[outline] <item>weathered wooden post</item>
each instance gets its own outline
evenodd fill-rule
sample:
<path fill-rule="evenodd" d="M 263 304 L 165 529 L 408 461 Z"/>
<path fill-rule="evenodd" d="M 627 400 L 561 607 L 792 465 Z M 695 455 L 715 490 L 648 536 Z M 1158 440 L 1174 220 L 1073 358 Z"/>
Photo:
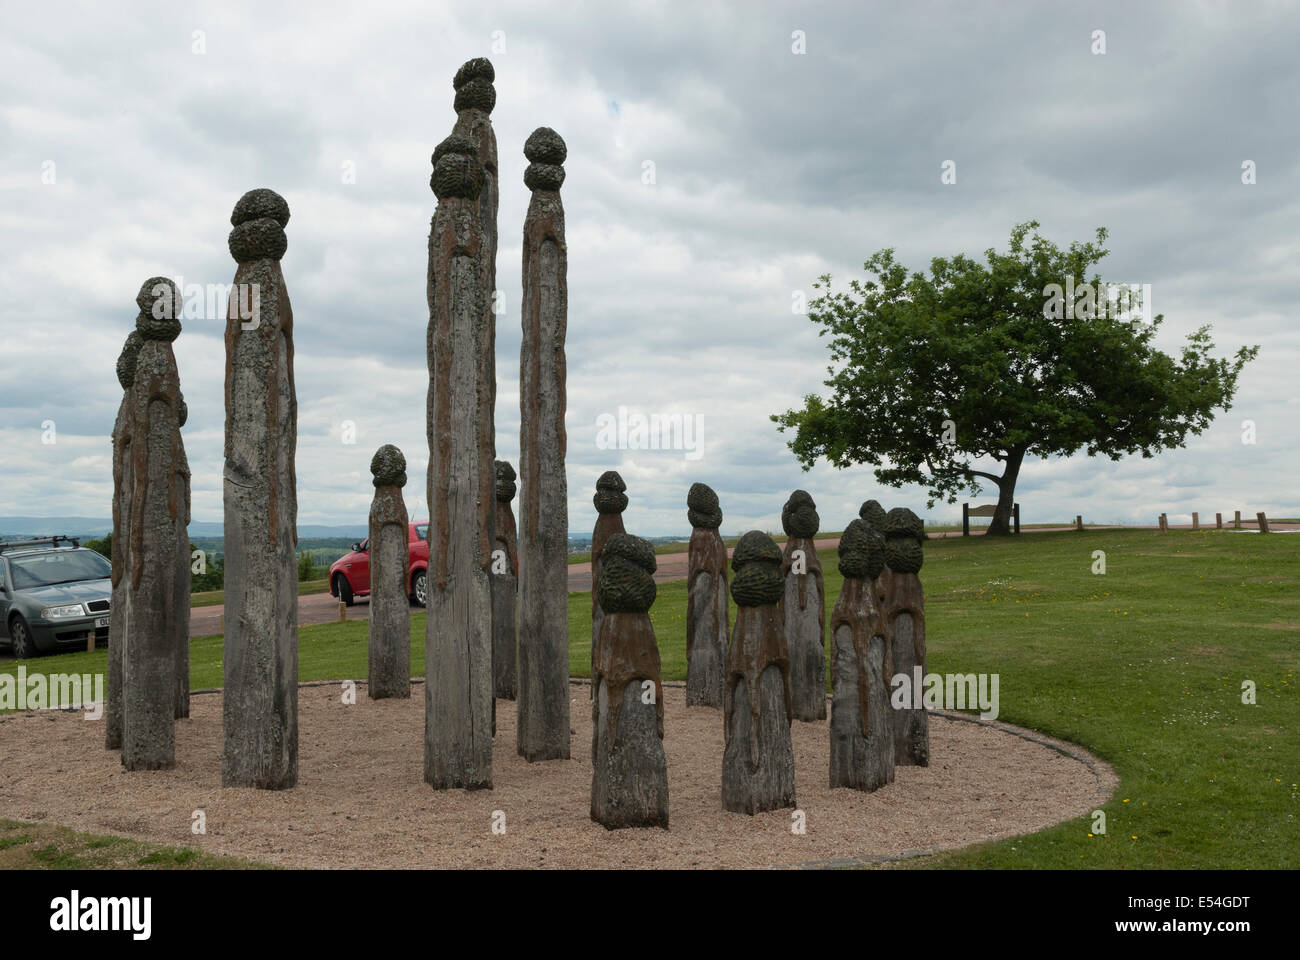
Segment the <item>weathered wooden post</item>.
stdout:
<path fill-rule="evenodd" d="M 130 563 L 129 540 L 132 494 L 134 484 L 131 421 L 133 406 L 133 388 L 137 359 L 143 339 L 138 330 L 131 330 L 116 363 L 117 376 L 124 392 L 113 430 L 113 471 L 114 489 L 112 510 L 111 577 L 110 624 L 107 657 L 105 703 L 106 749 L 120 750 L 122 730 L 122 660 L 129 615 L 128 579 L 124 575 Z"/>
<path fill-rule="evenodd" d="M 783 607 L 786 640 L 790 666 L 790 681 L 793 717 L 802 721 L 814 721 L 826 718 L 825 637 L 825 589 L 822 569 L 815 545 L 815 538 L 820 522 L 813 499 L 805 490 L 795 490 L 782 509 L 782 526 L 788 538 L 783 552 L 781 570 L 784 582 Z"/>
<path fill-rule="evenodd" d="M 969 502 L 964 502 L 962 506 L 962 537 L 970 537 L 969 516 Z"/>
<path fill-rule="evenodd" d="M 190 713 L 190 691 L 189 684 L 190 656 L 191 545 L 188 535 L 188 525 L 191 519 L 191 473 L 179 430 L 185 426 L 188 418 L 188 408 L 181 394 L 178 409 L 178 425 L 175 481 L 182 498 L 178 504 L 174 523 L 176 542 L 176 576 L 174 580 L 172 644 L 175 658 L 174 676 L 175 688 L 175 719 L 189 718 Z"/>
<path fill-rule="evenodd" d="M 1234 529 L 1241 530 L 1241 511 L 1237 509 L 1234 513 L 1234 522 L 1233 520 Z"/>
<path fill-rule="evenodd" d="M 648 612 L 657 592 L 652 575 L 657 566 L 653 547 L 648 541 L 625 534 L 616 534 L 605 544 L 605 566 L 600 588 L 602 608 L 605 612 L 593 659 L 593 708 L 591 819 L 609 829 L 628 827 L 668 827 L 669 802 L 666 761 L 663 746 L 663 708 L 659 650 Z"/>
<path fill-rule="evenodd" d="M 1270 532 L 1267 519 L 1264 512 L 1257 512 L 1257 520 L 1260 533 L 1264 533 L 1265 534 Z"/>
<path fill-rule="evenodd" d="M 377 450 L 370 464 L 375 490 L 369 514 L 370 599 L 368 665 L 368 696 L 373 699 L 395 698 L 410 699 L 410 686 L 409 519 L 402 492 L 407 480 L 405 457 L 397 446 L 385 444 Z"/>
<path fill-rule="evenodd" d="M 887 514 L 884 531 L 887 573 L 883 575 L 883 596 L 882 611 L 891 646 L 894 675 L 907 675 L 914 696 L 919 696 L 918 671 L 921 678 L 926 672 L 926 639 L 923 590 L 918 574 L 923 562 L 923 522 L 908 508 L 894 508 Z M 894 710 L 895 760 L 897 765 L 927 766 L 929 758 L 928 722 L 924 708 L 913 703 L 900 706 L 890 700 Z"/>
<path fill-rule="evenodd" d="M 1076 531 L 1080 532 L 1084 532 L 1084 527 L 1081 515 L 1076 515 L 1075 526 Z"/>
<path fill-rule="evenodd" d="M 1222 512 L 1216 512 L 1216 529 L 1222 529 L 1223 527 Z"/>
<path fill-rule="evenodd" d="M 491 573 L 491 583 L 493 607 L 493 659 L 494 697 L 514 701 L 517 691 L 517 625 L 516 616 L 519 565 L 516 523 L 511 504 L 516 492 L 516 472 L 508 462 L 497 460 L 495 464 L 495 529 Z"/>
<path fill-rule="evenodd" d="M 144 283 L 136 299 L 141 310 L 136 323 L 142 341 L 136 359 L 129 426 L 131 467 L 130 520 L 127 530 L 129 561 L 126 571 L 127 616 L 122 647 L 122 705 L 121 760 L 127 770 L 161 769 L 175 765 L 174 730 L 177 706 L 175 625 L 176 581 L 181 569 L 177 556 L 177 522 L 184 519 L 184 490 L 180 483 L 180 390 L 176 361 L 171 344 L 180 333 L 180 294 L 172 280 L 155 276 Z"/>
<path fill-rule="evenodd" d="M 293 316 L 280 262 L 288 244 L 284 231 L 291 213 L 285 199 L 267 188 L 247 192 L 235 205 L 228 245 L 237 266 L 227 319 L 226 344 L 224 482 L 225 615 L 222 786 L 285 789 L 296 785 L 298 765 L 298 702 L 296 472 L 297 405 L 294 378 Z M 240 316 L 250 303 L 252 316 Z"/>
<path fill-rule="evenodd" d="M 563 205 L 559 193 L 564 177 L 565 142 L 552 129 L 539 127 L 528 137 L 523 151 L 530 162 L 523 176 L 532 193 L 524 225 L 522 268 L 523 285 L 520 378 L 520 494 L 522 527 L 519 540 L 518 721 L 517 752 L 530 762 L 570 758 L 570 715 L 568 623 L 568 533 L 565 412 L 566 406 L 567 256 Z"/>
<path fill-rule="evenodd" d="M 761 531 L 750 531 L 741 538 L 733 551 L 731 591 L 739 608 L 729 650 L 724 709 L 725 741 L 722 775 L 722 798 L 724 810 L 749 814 L 795 806 L 794 758 L 790 729 L 792 720 L 789 664 L 781 605 L 784 583 L 780 568 L 782 552 L 773 540 Z"/>
<path fill-rule="evenodd" d="M 612 535 L 625 532 L 622 515 L 629 502 L 625 492 L 626 485 L 617 471 L 607 471 L 598 478 L 593 502 L 598 513 L 591 544 L 592 592 L 592 645 L 593 655 L 603 613 L 599 600 L 599 584 L 601 573 L 601 556 L 604 545 Z"/>
<path fill-rule="evenodd" d="M 490 788 L 492 784 L 493 683 L 492 678 L 492 611 L 489 575 L 495 478 L 494 459 L 491 275 L 478 201 L 485 177 L 475 141 L 454 133 L 435 148 L 431 184 L 438 201 L 429 239 L 428 299 L 430 314 L 427 339 L 429 380 L 427 409 L 429 536 L 429 598 L 426 633 L 426 705 L 424 777 L 433 788 Z"/>
<path fill-rule="evenodd" d="M 1014 533 L 1018 536 L 1021 532 L 1020 505 L 1016 502 L 1013 506 Z"/>
<path fill-rule="evenodd" d="M 718 529 L 722 521 L 722 513 L 716 493 L 704 483 L 694 483 L 687 492 L 688 520 L 692 527 L 688 558 L 688 591 L 686 621 L 687 670 L 686 705 L 722 708 L 729 629 L 727 550 Z"/>
<path fill-rule="evenodd" d="M 1158 519 L 1159 525 L 1159 529 L 1161 533 L 1168 533 L 1167 514 L 1165 513 L 1161 513 Z"/>
<path fill-rule="evenodd" d="M 1199 512 L 1192 512 L 1192 530 L 1196 531 L 1200 529 L 1199 522 Z"/>
<path fill-rule="evenodd" d="M 890 696 L 890 679 L 894 670 L 888 636 L 876 595 L 876 579 L 884 569 L 885 540 L 881 533 L 860 519 L 852 521 L 839 541 L 839 569 L 844 579 L 842 589 L 833 611 L 831 623 L 833 697 L 830 726 L 830 786 L 872 791 L 893 781 L 895 776 L 895 741 Z"/>

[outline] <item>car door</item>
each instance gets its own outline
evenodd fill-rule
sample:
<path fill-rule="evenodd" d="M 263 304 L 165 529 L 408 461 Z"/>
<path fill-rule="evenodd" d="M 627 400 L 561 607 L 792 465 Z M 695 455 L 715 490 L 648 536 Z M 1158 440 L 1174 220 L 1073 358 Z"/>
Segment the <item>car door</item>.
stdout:
<path fill-rule="evenodd" d="M 368 539 L 361 542 L 356 558 L 350 571 L 354 592 L 367 594 L 370 590 L 370 572 L 369 568 L 370 558 L 369 550 L 370 546 Z"/>
<path fill-rule="evenodd" d="M 7 561 L 0 557 L 0 637 L 8 638 L 8 616 L 12 601 L 10 590 L 11 589 L 7 566 Z"/>

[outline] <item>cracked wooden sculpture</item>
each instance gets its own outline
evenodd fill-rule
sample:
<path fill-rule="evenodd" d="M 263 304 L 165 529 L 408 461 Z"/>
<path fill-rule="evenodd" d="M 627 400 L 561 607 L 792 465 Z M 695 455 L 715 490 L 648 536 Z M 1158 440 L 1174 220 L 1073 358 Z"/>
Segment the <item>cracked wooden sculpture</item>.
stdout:
<path fill-rule="evenodd" d="M 176 482 L 178 490 L 182 491 L 182 504 L 178 507 L 175 523 L 177 575 L 174 581 L 172 644 L 175 656 L 174 680 L 175 684 L 175 719 L 189 718 L 190 712 L 190 692 L 189 679 L 190 665 L 191 559 L 191 545 L 188 533 L 188 526 L 191 520 L 191 474 L 182 438 L 179 433 L 176 464 Z M 179 394 L 178 430 L 185 427 L 188 417 L 188 409 L 183 394 Z"/>
<path fill-rule="evenodd" d="M 686 705 L 722 708 L 729 630 L 727 550 L 718 530 L 722 521 L 722 514 L 716 493 L 704 483 L 694 483 L 687 493 L 688 519 L 692 527 L 688 559 L 688 590 L 686 620 L 687 668 Z"/>
<path fill-rule="evenodd" d="M 552 130 L 540 127 L 529 136 L 523 150 L 529 162 L 523 180 L 532 193 L 524 224 L 522 264 L 522 331 L 520 373 L 520 491 L 518 677 L 518 753 L 530 762 L 570 758 L 570 713 L 568 633 L 568 533 L 565 412 L 566 406 L 567 253 L 563 207 L 559 192 L 564 179 L 565 142 Z"/>
<path fill-rule="evenodd" d="M 652 576 L 657 565 L 652 545 L 645 539 L 617 533 L 606 542 L 599 600 L 605 612 L 593 656 L 593 710 L 591 819 L 609 829 L 629 827 L 668 827 L 669 803 L 666 761 L 663 746 L 663 706 L 659 651 L 648 612 L 658 592 Z"/>
<path fill-rule="evenodd" d="M 246 284 L 255 307 L 251 318 L 240 317 L 240 296 L 231 295 L 225 334 L 226 355 L 224 477 L 225 611 L 222 786 L 285 789 L 296 786 L 298 770 L 298 695 L 296 475 L 297 400 L 294 379 L 293 315 L 280 263 L 288 245 L 284 229 L 291 215 L 285 199 L 270 189 L 255 189 L 243 195 L 233 209 L 228 247 L 238 265 L 234 280 L 236 292 Z"/>
<path fill-rule="evenodd" d="M 424 779 L 436 789 L 492 787 L 493 680 L 492 675 L 492 606 L 490 573 L 495 476 L 494 455 L 491 275 L 478 201 L 485 177 L 475 141 L 454 133 L 434 149 L 431 186 L 438 200 L 429 238 L 427 361 L 428 365 L 427 436 L 429 447 L 427 502 L 430 506 Z"/>
<path fill-rule="evenodd" d="M 122 440 L 129 451 L 130 484 L 122 492 L 129 498 L 128 517 L 122 531 L 126 541 L 124 568 L 113 572 L 123 585 L 123 630 L 120 644 L 121 760 L 127 770 L 161 769 L 175 765 L 175 720 L 178 707 L 176 634 L 178 578 L 184 577 L 184 604 L 188 610 L 188 540 L 182 556 L 178 557 L 178 524 L 183 524 L 186 512 L 185 467 L 180 435 L 181 399 L 176 361 L 171 344 L 180 333 L 180 294 L 172 280 L 155 276 L 144 283 L 136 299 L 140 310 L 136 326 L 140 338 L 131 385 L 129 411 Z"/>
<path fill-rule="evenodd" d="M 895 773 L 895 741 L 889 679 L 894 674 L 891 650 L 877 598 L 876 579 L 884 568 L 885 541 L 883 535 L 862 519 L 853 520 L 840 538 L 838 567 L 844 582 L 831 617 L 832 702 L 831 706 L 829 787 L 846 787 L 870 792 L 894 781 Z"/>
<path fill-rule="evenodd" d="M 783 552 L 781 570 L 784 580 L 783 604 L 786 638 L 790 660 L 790 678 L 793 716 L 802 721 L 814 721 L 826 718 L 825 667 L 825 588 L 822 569 L 814 541 L 819 527 L 819 518 L 813 498 L 805 491 L 796 489 L 782 509 L 782 526 L 788 538 Z"/>
<path fill-rule="evenodd" d="M 910 509 L 896 508 L 888 511 L 884 526 L 886 571 L 881 575 L 879 587 L 882 594 L 882 611 L 891 646 L 894 673 L 908 676 L 916 687 L 914 671 L 918 666 L 923 677 L 926 669 L 926 642 L 923 589 L 918 574 L 923 562 L 923 523 Z M 928 722 L 924 708 L 916 708 L 910 705 L 894 710 L 895 764 L 926 766 L 929 760 Z"/>
<path fill-rule="evenodd" d="M 725 737 L 722 776 L 722 798 L 724 810 L 749 814 L 795 806 L 794 760 L 790 728 L 792 716 L 789 665 L 781 606 L 784 582 L 781 572 L 782 552 L 773 540 L 761 531 L 751 531 L 742 537 L 733 551 L 731 593 L 739 608 L 729 648 L 724 707 Z"/>
<path fill-rule="evenodd" d="M 493 662 L 494 696 L 502 699 L 515 700 L 517 691 L 517 629 L 516 612 L 519 567 L 516 523 L 511 504 L 516 492 L 516 472 L 508 462 L 497 460 L 495 464 L 495 530 L 491 576 L 493 612 Z"/>
<path fill-rule="evenodd" d="M 601 573 L 601 556 L 605 544 L 614 534 L 626 533 L 621 515 L 629 503 L 625 492 L 626 485 L 617 471 L 607 471 L 598 478 L 593 502 L 598 513 L 591 543 L 592 611 L 592 646 L 593 656 L 603 614 L 599 598 L 599 588 Z"/>
<path fill-rule="evenodd" d="M 369 514 L 370 607 L 369 611 L 368 694 L 371 699 L 410 698 L 410 612 L 408 575 L 409 561 L 409 521 L 402 491 L 407 482 L 406 459 L 396 446 L 387 443 L 377 450 L 370 465 L 375 490 Z"/>
<path fill-rule="evenodd" d="M 131 514 L 131 493 L 133 485 L 131 420 L 136 362 L 143 340 L 138 330 L 131 330 L 116 363 L 117 377 L 124 392 L 113 430 L 113 473 L 114 487 L 112 513 L 110 628 L 108 642 L 105 697 L 106 749 L 120 750 L 122 730 L 122 653 L 128 618 L 127 585 L 130 579 L 123 576 L 129 565 L 129 530 Z"/>

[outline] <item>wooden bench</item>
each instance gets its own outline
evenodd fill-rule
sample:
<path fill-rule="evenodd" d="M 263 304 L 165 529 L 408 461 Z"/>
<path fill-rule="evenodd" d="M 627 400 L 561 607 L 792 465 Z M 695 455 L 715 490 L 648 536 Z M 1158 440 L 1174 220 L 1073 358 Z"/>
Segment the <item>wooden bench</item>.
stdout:
<path fill-rule="evenodd" d="M 996 513 L 996 504 L 986 504 L 973 507 L 968 503 L 963 503 L 962 536 L 970 536 L 970 526 L 969 521 L 971 517 L 994 517 Z M 1014 533 L 1018 535 L 1021 531 L 1020 524 L 1020 507 L 1019 503 L 1014 503 L 1012 514 Z"/>

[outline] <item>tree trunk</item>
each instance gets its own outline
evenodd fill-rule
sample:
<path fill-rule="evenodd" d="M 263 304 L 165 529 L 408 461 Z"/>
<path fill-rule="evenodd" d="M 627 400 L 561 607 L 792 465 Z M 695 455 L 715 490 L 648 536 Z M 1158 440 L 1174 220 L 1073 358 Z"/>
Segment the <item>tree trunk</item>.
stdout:
<path fill-rule="evenodd" d="M 998 480 L 999 496 L 995 514 L 986 532 L 986 536 L 1007 536 L 1011 534 L 1011 521 L 1013 509 L 1015 487 L 1024 457 L 1026 452 L 1022 449 L 1010 451 L 1007 456 L 1003 476 Z"/>

